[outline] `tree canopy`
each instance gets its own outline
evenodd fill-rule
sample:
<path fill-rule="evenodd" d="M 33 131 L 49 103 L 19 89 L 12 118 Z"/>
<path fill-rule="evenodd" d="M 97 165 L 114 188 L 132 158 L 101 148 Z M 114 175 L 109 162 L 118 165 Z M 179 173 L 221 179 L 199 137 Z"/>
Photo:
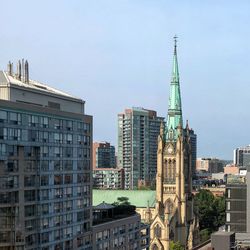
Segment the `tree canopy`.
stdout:
<path fill-rule="evenodd" d="M 205 229 L 209 229 L 211 232 L 216 230 L 225 223 L 225 197 L 214 197 L 214 195 L 208 190 L 202 190 L 194 196 L 194 212 L 198 215 L 199 221 L 200 230 Z"/>

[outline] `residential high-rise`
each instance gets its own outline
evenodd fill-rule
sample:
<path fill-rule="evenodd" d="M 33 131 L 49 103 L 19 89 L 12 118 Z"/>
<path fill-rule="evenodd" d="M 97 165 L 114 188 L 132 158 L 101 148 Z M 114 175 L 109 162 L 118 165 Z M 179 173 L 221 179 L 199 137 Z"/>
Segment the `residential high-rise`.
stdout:
<path fill-rule="evenodd" d="M 244 147 L 240 147 L 234 150 L 234 164 L 238 165 L 240 167 L 250 167 L 250 145 Z"/>
<path fill-rule="evenodd" d="M 170 241 L 178 241 L 187 249 L 193 249 L 193 241 L 197 240 L 197 222 L 194 215 L 193 210 L 192 179 L 192 147 L 190 137 L 190 131 L 188 124 L 183 128 L 182 108 L 177 57 L 177 47 L 175 38 L 172 78 L 170 88 L 170 94 L 166 127 L 162 125 L 158 139 L 157 166 L 156 191 L 156 195 L 155 216 L 151 223 L 151 249 L 170 249 Z"/>
<path fill-rule="evenodd" d="M 107 142 L 94 142 L 93 145 L 93 169 L 98 168 L 114 168 L 116 167 L 115 156 L 115 147 L 111 145 Z"/>
<path fill-rule="evenodd" d="M 138 182 L 142 182 L 146 185 L 154 185 L 155 181 L 157 165 L 157 139 L 160 129 L 160 124 L 164 122 L 164 118 L 158 117 L 156 111 L 139 108 L 133 108 L 129 109 L 126 109 L 124 113 L 118 114 L 118 167 L 124 168 L 125 174 L 125 189 L 132 189 L 138 187 Z"/>
<path fill-rule="evenodd" d="M 22 63 L 19 60 L 17 73 L 13 74 L 13 65 L 9 63 L 7 72 L 0 70 L 0 199 L 0 249 L 8 250 L 13 249 L 40 249 L 44 250 L 55 249 L 91 249 L 92 197 L 91 174 L 92 124 L 92 117 L 85 114 L 84 107 L 84 101 L 43 84 L 29 79 L 28 65 L 27 61 Z"/>

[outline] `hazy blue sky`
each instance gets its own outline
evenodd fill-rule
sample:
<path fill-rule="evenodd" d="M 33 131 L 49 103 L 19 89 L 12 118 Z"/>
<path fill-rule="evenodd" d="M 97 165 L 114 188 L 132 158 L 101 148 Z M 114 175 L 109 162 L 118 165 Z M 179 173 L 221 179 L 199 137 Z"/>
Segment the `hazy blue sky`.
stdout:
<path fill-rule="evenodd" d="M 86 100 L 86 113 L 94 116 L 94 140 L 110 141 L 117 145 L 117 113 L 122 112 L 126 107 L 137 106 L 156 110 L 160 116 L 166 116 L 173 54 L 173 37 L 176 33 L 179 37 L 178 52 L 184 120 L 188 119 L 190 125 L 198 135 L 198 156 L 211 156 L 232 159 L 233 148 L 250 143 L 249 125 L 250 121 L 250 1 L 188 0 L 177 1 L 157 0 L 79 0 L 7 1 L 0 0 L 1 7 L 0 50 L 0 68 L 5 70 L 8 60 L 16 61 L 21 58 L 29 59 L 31 78 L 48 84 Z"/>

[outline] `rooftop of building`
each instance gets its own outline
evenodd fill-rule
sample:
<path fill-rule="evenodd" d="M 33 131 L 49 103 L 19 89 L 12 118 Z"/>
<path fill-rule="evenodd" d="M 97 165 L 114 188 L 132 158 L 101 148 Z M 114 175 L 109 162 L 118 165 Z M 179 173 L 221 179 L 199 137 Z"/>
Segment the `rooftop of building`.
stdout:
<path fill-rule="evenodd" d="M 93 207 L 93 225 L 96 225 L 113 221 L 123 219 L 128 217 L 137 215 L 136 211 L 135 210 L 135 206 L 129 204 L 125 204 L 119 205 L 118 204 L 114 205 L 109 204 L 103 201 L 103 202 Z"/>
<path fill-rule="evenodd" d="M 94 191 L 93 189 L 93 205 L 95 206 L 103 202 L 104 201 L 107 203 L 111 204 L 115 202 L 116 202 L 118 197 L 127 197 L 130 204 L 135 206 L 139 208 L 143 208 L 148 206 L 149 203 L 149 207 L 155 207 L 155 203 L 156 191 L 154 190 L 99 190 L 95 189 Z"/>
<path fill-rule="evenodd" d="M 231 174 L 227 176 L 227 178 L 226 183 L 229 184 L 246 184 L 246 175 L 241 175 L 239 174 L 235 175 L 231 175 Z"/>
<path fill-rule="evenodd" d="M 25 88 L 28 90 L 38 91 L 41 92 L 59 96 L 62 97 L 73 99 L 76 101 L 84 102 L 82 99 L 66 93 L 55 88 L 51 87 L 46 84 L 40 82 L 29 78 L 29 66 L 27 60 L 25 63 L 25 67 L 23 62 L 21 66 L 20 60 L 18 63 L 19 68 L 16 73 L 14 72 L 13 71 L 13 63 L 9 62 L 7 71 L 1 70 L 0 73 L 0 85 L 5 85 L 15 87 L 20 87 Z"/>

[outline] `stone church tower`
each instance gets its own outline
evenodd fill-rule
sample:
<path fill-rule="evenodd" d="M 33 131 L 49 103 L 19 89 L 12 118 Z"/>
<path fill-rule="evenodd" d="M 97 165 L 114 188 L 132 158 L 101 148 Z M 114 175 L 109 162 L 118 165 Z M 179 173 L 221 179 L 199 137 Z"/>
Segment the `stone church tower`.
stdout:
<path fill-rule="evenodd" d="M 155 216 L 151 223 L 151 239 L 150 250 L 169 250 L 170 245 L 170 241 L 178 241 L 187 249 L 192 249 L 193 241 L 193 233 L 197 230 L 196 221 L 193 214 L 192 178 L 191 157 L 191 146 L 188 123 L 183 129 L 182 109 L 177 58 L 177 53 L 176 36 L 175 39 L 173 65 L 172 75 L 170 89 L 170 94 L 167 119 L 166 128 L 162 124 L 158 141 L 157 165 L 156 188 L 156 199 Z"/>

